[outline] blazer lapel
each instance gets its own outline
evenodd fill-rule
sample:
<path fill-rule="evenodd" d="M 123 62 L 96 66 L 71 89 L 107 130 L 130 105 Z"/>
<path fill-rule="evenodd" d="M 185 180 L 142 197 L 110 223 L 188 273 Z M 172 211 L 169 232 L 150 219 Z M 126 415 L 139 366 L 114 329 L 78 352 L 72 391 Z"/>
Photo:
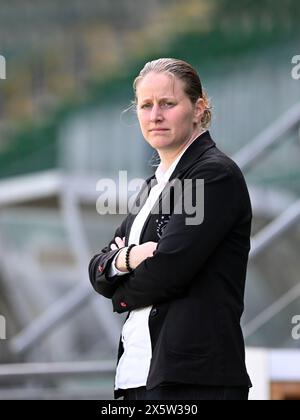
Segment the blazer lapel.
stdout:
<path fill-rule="evenodd" d="M 185 171 L 192 166 L 195 162 L 199 160 L 205 152 L 216 145 L 214 141 L 211 138 L 209 131 L 206 131 L 199 136 L 187 149 L 184 153 L 179 161 L 170 177 L 169 182 L 163 190 L 159 196 L 153 207 L 154 211 L 158 212 L 162 205 L 162 200 L 169 196 L 170 187 L 176 183 L 176 179 L 181 179 Z M 140 239 L 142 240 L 144 234 L 150 219 L 153 215 L 153 211 L 149 213 L 149 214 L 145 222 L 140 235 Z M 170 208 L 170 212 L 172 213 L 172 208 Z M 157 215 L 155 212 L 154 214 L 155 218 Z"/>
<path fill-rule="evenodd" d="M 145 181 L 135 200 L 135 205 L 140 209 L 142 208 L 146 201 L 148 197 L 150 190 L 153 186 L 157 184 L 157 180 L 156 179 L 155 174 L 153 174 L 145 180 Z M 127 247 L 128 243 L 129 235 L 131 228 L 136 216 L 137 216 L 137 212 L 133 213 L 129 210 L 129 220 L 126 227 L 126 237 L 125 244 Z"/>
<path fill-rule="evenodd" d="M 209 131 L 206 131 L 199 136 L 186 150 L 179 161 L 172 174 L 168 183 L 159 196 L 153 207 L 157 213 L 161 207 L 162 199 L 165 199 L 169 194 L 170 186 L 176 182 L 176 179 L 181 179 L 185 171 L 192 166 L 196 161 L 200 160 L 203 154 L 208 150 L 216 145 L 214 141 L 211 138 Z M 137 197 L 136 202 L 137 206 L 141 209 L 145 202 L 149 194 L 151 188 L 157 183 L 155 173 L 146 180 Z M 158 215 L 152 211 L 149 214 L 144 224 L 139 238 L 142 240 L 144 234 L 150 219 L 153 215 L 156 216 Z M 137 214 L 132 214 L 129 223 L 128 221 L 126 238 L 129 239 L 129 233 L 136 215 Z M 171 207 L 169 212 L 172 212 Z"/>

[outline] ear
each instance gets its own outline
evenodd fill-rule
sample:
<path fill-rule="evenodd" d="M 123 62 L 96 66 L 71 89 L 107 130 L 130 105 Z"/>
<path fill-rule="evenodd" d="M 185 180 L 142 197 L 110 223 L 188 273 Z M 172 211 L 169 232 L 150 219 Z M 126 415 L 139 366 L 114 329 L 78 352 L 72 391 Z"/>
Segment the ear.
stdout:
<path fill-rule="evenodd" d="M 198 98 L 194 106 L 194 117 L 193 122 L 195 123 L 199 123 L 202 116 L 204 112 L 205 108 L 205 106 L 203 98 Z"/>

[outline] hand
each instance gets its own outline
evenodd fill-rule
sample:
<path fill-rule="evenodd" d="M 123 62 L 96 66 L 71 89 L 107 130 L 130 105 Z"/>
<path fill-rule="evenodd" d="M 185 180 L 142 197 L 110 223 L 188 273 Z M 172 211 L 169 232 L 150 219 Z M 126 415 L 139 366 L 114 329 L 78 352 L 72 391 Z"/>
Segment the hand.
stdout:
<path fill-rule="evenodd" d="M 131 249 L 129 259 L 131 268 L 134 269 L 142 262 L 147 258 L 152 256 L 157 247 L 157 243 L 150 241 L 143 244 L 135 246 Z M 124 272 L 127 272 L 126 264 L 125 259 L 126 255 L 127 247 L 120 251 L 116 259 L 115 264 L 117 269 Z M 120 241 L 117 242 L 120 243 Z M 116 249 L 118 248 L 113 248 Z"/>
<path fill-rule="evenodd" d="M 152 257 L 153 257 L 153 254 L 157 247 L 157 243 L 155 242 L 150 241 L 143 244 L 136 246 L 131 249 L 129 257 L 130 266 L 133 270 L 134 269 L 142 262 L 147 258 Z"/>
<path fill-rule="evenodd" d="M 111 244 L 110 248 L 112 249 L 110 250 L 119 249 L 125 246 L 125 238 L 124 236 L 122 240 L 120 237 L 115 237 L 115 240 L 116 244 Z"/>

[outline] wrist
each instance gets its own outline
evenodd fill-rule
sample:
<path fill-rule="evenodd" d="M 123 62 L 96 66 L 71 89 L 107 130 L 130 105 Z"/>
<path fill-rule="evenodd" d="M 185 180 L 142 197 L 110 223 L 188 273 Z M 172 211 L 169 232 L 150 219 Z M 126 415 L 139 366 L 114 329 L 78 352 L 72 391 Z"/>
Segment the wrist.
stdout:
<path fill-rule="evenodd" d="M 126 264 L 125 259 L 127 247 L 123 247 L 118 253 L 115 261 L 115 265 L 116 269 L 123 272 L 127 272 Z"/>
<path fill-rule="evenodd" d="M 127 247 L 125 257 L 125 262 L 126 268 L 128 272 L 132 272 L 133 270 L 133 269 L 130 263 L 130 255 L 132 248 L 136 246 L 136 244 L 131 244 Z"/>

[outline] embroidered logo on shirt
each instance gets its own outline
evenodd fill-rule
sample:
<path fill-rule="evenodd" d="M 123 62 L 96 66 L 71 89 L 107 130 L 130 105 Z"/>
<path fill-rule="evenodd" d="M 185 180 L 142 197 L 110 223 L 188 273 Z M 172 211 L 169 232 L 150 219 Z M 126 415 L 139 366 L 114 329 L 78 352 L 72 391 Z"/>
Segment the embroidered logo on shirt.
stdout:
<path fill-rule="evenodd" d="M 168 223 L 170 219 L 170 215 L 163 215 L 159 217 L 161 218 L 156 219 L 157 229 L 156 227 L 156 232 L 159 238 L 161 238 L 162 235 L 164 230 Z"/>

